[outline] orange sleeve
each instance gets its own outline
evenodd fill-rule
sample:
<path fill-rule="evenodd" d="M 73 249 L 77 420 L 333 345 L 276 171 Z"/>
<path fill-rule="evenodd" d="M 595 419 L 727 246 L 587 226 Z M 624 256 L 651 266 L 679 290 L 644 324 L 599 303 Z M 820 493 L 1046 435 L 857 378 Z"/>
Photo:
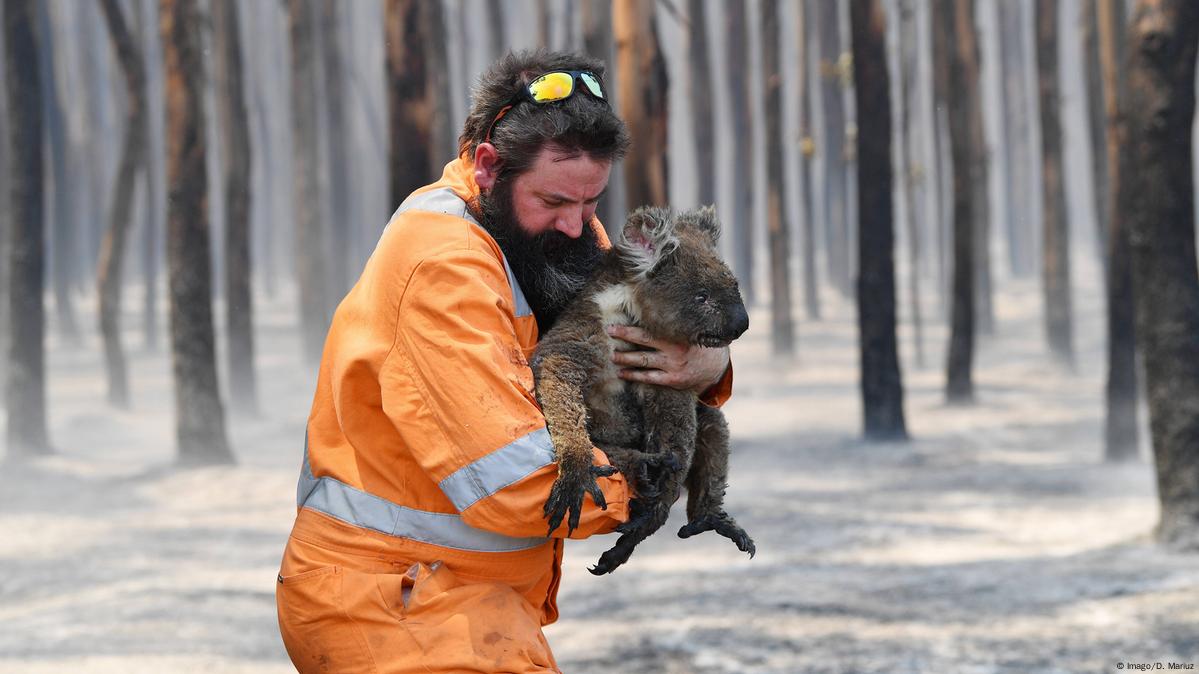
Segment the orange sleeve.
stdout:
<path fill-rule="evenodd" d="M 702 404 L 711 407 L 719 408 L 731 397 L 733 380 L 733 369 L 731 360 L 720 380 L 704 392 L 699 399 Z"/>
<path fill-rule="evenodd" d="M 542 511 L 557 473 L 552 444 L 533 392 L 533 377 L 516 337 L 510 288 L 501 262 L 483 251 L 453 250 L 422 261 L 412 273 L 400 302 L 395 342 L 380 371 L 383 409 L 424 471 L 440 487 L 470 526 L 516 537 L 545 536 L 547 527 Z M 629 487 L 621 474 L 598 479 L 608 504 L 605 512 L 587 496 L 575 539 L 608 531 L 628 518 Z M 596 449 L 596 464 L 609 463 L 601 451 Z M 552 535 L 566 536 L 566 522 Z M 417 396 L 388 393 L 416 390 Z"/>

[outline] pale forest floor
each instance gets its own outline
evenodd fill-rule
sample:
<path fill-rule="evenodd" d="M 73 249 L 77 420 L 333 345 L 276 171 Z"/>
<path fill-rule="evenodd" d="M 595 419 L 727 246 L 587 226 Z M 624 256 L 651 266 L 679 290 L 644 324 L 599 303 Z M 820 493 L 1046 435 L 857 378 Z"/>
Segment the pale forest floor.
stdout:
<path fill-rule="evenodd" d="M 1105 465 L 1101 459 L 1103 335 L 1100 300 L 1092 288 L 1077 293 L 1077 372 L 1051 365 L 1045 354 L 1035 285 L 1012 282 L 998 298 L 998 333 L 981 341 L 977 366 L 978 405 L 947 408 L 942 396 L 944 327 L 929 326 L 925 368 L 914 367 L 910 328 L 901 333 L 911 443 L 862 443 L 853 306 L 827 293 L 824 321 L 799 321 L 799 356 L 789 365 L 769 356 L 768 313 L 755 309 L 751 331 L 735 345 L 736 395 L 726 406 L 734 440 L 728 508 L 757 540 L 758 554 L 752 561 L 712 533 L 685 541 L 675 538 L 681 507 L 664 530 L 638 548 L 629 564 L 610 577 L 594 578 L 586 570 L 612 538 L 568 544 L 560 621 L 546 631 L 565 672 L 768 673 L 984 673 L 1117 672 L 1117 663 L 1199 664 L 1199 556 L 1164 552 L 1149 538 L 1158 515 L 1151 464 Z M 58 455 L 6 470 L 0 517 L 0 673 L 292 672 L 276 630 L 274 595 L 278 560 L 294 514 L 295 481 L 316 368 L 302 365 L 289 302 L 263 300 L 257 321 L 262 415 L 252 419 L 232 412 L 229 422 L 238 465 L 181 471 L 173 468 L 172 393 L 167 354 L 143 350 L 134 315 L 127 318 L 134 396 L 132 412 L 107 408 L 97 338 L 73 347 L 50 340 L 50 430 Z"/>

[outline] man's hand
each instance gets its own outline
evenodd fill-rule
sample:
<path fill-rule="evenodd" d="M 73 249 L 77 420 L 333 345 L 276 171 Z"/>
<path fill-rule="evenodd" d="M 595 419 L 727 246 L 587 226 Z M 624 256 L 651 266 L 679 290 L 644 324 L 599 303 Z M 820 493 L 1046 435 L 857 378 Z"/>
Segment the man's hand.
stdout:
<path fill-rule="evenodd" d="M 654 338 L 644 330 L 635 326 L 613 325 L 606 328 L 608 335 L 639 346 L 645 350 L 613 352 L 613 362 L 623 368 L 618 373 L 622 379 L 670 387 L 679 390 L 686 390 L 701 395 L 721 379 L 730 362 L 729 347 L 711 348 L 663 341 Z"/>

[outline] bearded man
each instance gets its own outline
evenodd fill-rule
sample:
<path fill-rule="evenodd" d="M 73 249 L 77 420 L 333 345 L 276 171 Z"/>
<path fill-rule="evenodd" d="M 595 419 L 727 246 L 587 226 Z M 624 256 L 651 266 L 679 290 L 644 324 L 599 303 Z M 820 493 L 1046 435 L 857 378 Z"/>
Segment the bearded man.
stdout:
<path fill-rule="evenodd" d="M 308 425 L 296 520 L 284 554 L 276 591 L 280 629 L 291 660 L 301 672 L 559 672 L 540 627 L 554 621 L 566 523 L 547 537 L 543 508 L 557 474 L 554 451 L 533 393 L 533 378 L 527 362 L 539 338 L 582 285 L 609 242 L 594 212 L 614 162 L 624 156 L 629 137 L 606 97 L 601 62 L 575 55 L 539 51 L 507 55 L 482 75 L 461 137 L 459 157 L 446 165 L 440 181 L 413 191 L 393 216 L 361 276 L 336 311 L 327 339 Z M 720 404 L 732 385 L 727 350 L 663 343 L 630 327 L 614 334 L 647 350 L 618 356 L 628 379 L 705 392 L 705 403 Z M 636 488 L 618 473 L 599 479 L 606 502 L 602 507 L 587 499 L 574 539 L 607 532 L 626 520 Z M 610 465 L 602 450 L 594 449 L 596 465 Z"/>

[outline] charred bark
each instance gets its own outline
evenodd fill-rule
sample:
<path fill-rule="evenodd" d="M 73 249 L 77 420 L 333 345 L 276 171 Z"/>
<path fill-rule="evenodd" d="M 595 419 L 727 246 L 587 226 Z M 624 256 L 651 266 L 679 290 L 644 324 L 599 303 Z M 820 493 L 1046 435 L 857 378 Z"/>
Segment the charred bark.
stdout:
<path fill-rule="evenodd" d="M 1000 33 L 999 37 L 1000 55 L 998 66 L 1002 71 L 1003 108 L 999 115 L 1004 163 L 1002 197 L 1007 205 L 1008 220 L 1004 225 L 1007 237 L 1008 261 L 1011 272 L 1015 277 L 1026 277 L 1032 274 L 1034 253 L 1030 233 L 1032 218 L 1030 205 L 1034 200 L 1016 196 L 1030 194 L 1032 187 L 1029 178 L 1032 168 L 1029 104 L 1024 73 L 1027 55 L 1023 17 L 1023 2 L 995 2 L 999 15 Z"/>
<path fill-rule="evenodd" d="M 489 33 L 491 41 L 491 51 L 493 58 L 500 58 L 508 49 L 504 11 L 502 2 L 485 2 Z"/>
<path fill-rule="evenodd" d="M 434 108 L 433 93 L 427 73 L 430 66 L 427 60 L 429 45 L 425 45 L 424 16 L 425 3 L 418 0 L 387 0 L 385 22 L 387 57 L 387 87 L 390 135 L 390 150 L 389 159 L 391 182 L 390 193 L 393 206 L 397 206 L 415 189 L 429 182 L 434 176 L 432 112 Z"/>
<path fill-rule="evenodd" d="M 653 4 L 632 0 L 615 0 L 613 7 L 613 28 L 616 44 L 620 111 L 628 129 L 632 144 L 624 162 L 624 172 L 627 204 L 631 208 L 647 205 L 665 206 L 668 202 L 667 126 L 668 122 L 668 78 L 665 60 L 660 46 Z"/>
<path fill-rule="evenodd" d="M 1073 367 L 1072 307 L 1070 287 L 1070 259 L 1067 204 L 1065 197 L 1058 76 L 1057 39 L 1057 2 L 1050 0 L 1036 0 L 1037 53 L 1043 169 L 1043 237 L 1042 272 L 1046 332 L 1051 354 L 1061 362 Z"/>
<path fill-rule="evenodd" d="M 750 62 L 748 53 L 749 27 L 747 22 L 745 0 L 732 0 L 724 4 L 727 35 L 726 46 L 726 89 L 731 109 L 731 130 L 733 142 L 732 181 L 732 211 L 736 219 L 732 224 L 732 267 L 736 274 L 747 306 L 752 306 L 756 300 L 756 290 L 753 277 L 754 259 L 754 231 L 755 215 L 752 180 L 754 161 L 753 134 L 747 73 Z"/>
<path fill-rule="evenodd" d="M 80 231 L 75 222 L 78 181 L 81 174 L 79 167 L 71 168 L 71 151 L 60 93 L 56 62 L 63 58 L 60 50 L 56 52 L 54 42 L 56 36 L 47 3 L 41 1 L 38 5 L 39 40 L 39 56 L 35 65 L 40 69 L 43 118 L 50 171 L 44 188 L 49 190 L 50 213 L 43 216 L 49 219 L 50 230 L 53 292 L 55 299 L 56 326 L 59 337 L 68 344 L 78 345 L 81 340 L 74 303 L 73 287 L 79 267 L 77 240 L 90 232 Z M 92 210 L 88 215 L 88 224 L 103 215 Z M 93 173 L 98 171 L 97 162 L 92 162 Z M 103 203 L 103 198 L 98 198 L 96 203 Z M 100 141 L 91 139 L 93 145 Z"/>
<path fill-rule="evenodd" d="M 129 408 L 129 392 L 127 368 L 120 333 L 122 275 L 126 243 L 131 226 L 135 181 L 145 165 L 146 125 L 145 100 L 145 75 L 142 56 L 117 0 L 101 0 L 101 7 L 126 84 L 127 93 L 125 137 L 110 206 L 108 228 L 101 244 L 97 284 L 99 295 L 99 326 L 104 345 L 104 353 L 108 384 L 108 403 L 120 408 Z"/>
<path fill-rule="evenodd" d="M 958 92 L 949 98 L 950 139 L 953 165 L 953 284 L 951 314 L 951 332 L 947 366 L 946 399 L 951 404 L 969 404 L 975 399 L 972 375 L 975 339 L 975 260 L 976 212 L 983 205 L 976 202 L 977 192 L 974 188 L 976 164 L 974 158 L 973 109 L 977 102 L 977 45 L 973 19 L 972 0 L 940 0 L 938 4 L 941 25 L 938 31 L 944 36 L 942 44 L 951 48 L 948 54 L 948 91 Z M 947 40 L 952 34 L 957 40 Z"/>
<path fill-rule="evenodd" d="M 586 53 L 607 63 L 613 63 L 612 9 L 610 0 L 583 0 L 581 7 L 581 17 L 583 37 L 583 48 Z M 619 219 L 616 197 L 616 190 L 614 185 L 604 192 L 595 212 L 600 221 L 606 223 Z M 612 68 L 607 71 L 608 80 L 606 85 L 610 91 L 614 91 L 618 75 Z M 616 181 L 620 166 L 615 166 L 611 175 L 610 183 Z M 501 3 L 489 3 L 498 7 Z"/>
<path fill-rule="evenodd" d="M 300 290 L 302 354 L 307 363 L 315 363 L 319 361 L 327 328 L 331 317 L 331 304 L 328 297 L 325 235 L 320 219 L 316 81 L 317 73 L 314 33 L 315 11 L 312 0 L 289 0 L 289 17 L 291 84 L 291 120 L 293 151 L 292 178 L 296 224 L 294 241 L 296 250 L 296 270 Z"/>
<path fill-rule="evenodd" d="M 898 89 L 900 93 L 898 127 L 900 136 L 899 140 L 900 164 L 903 168 L 902 185 L 905 194 L 906 220 L 908 227 L 909 277 L 909 288 L 916 362 L 918 368 L 923 368 L 925 361 L 919 278 L 920 252 L 920 219 L 917 213 L 919 172 L 913 149 L 913 131 L 909 116 L 916 107 L 916 85 L 918 74 L 916 49 L 918 36 L 915 23 L 915 8 L 912 0 L 899 0 L 900 43 L 900 63 L 897 69 L 900 79 Z"/>
<path fill-rule="evenodd" d="M 846 179 L 846 115 L 843 95 L 849 79 L 849 56 L 842 48 L 838 20 L 838 2 L 818 1 L 816 34 L 821 58 L 820 69 L 822 76 L 823 138 L 824 195 L 827 256 L 827 271 L 832 285 L 844 295 L 849 296 L 851 284 L 848 244 L 849 238 L 849 225 L 847 207 L 848 186 Z"/>
<path fill-rule="evenodd" d="M 212 5 L 215 28 L 215 48 L 217 59 L 217 84 L 220 95 L 218 114 L 222 145 L 221 157 L 225 188 L 225 272 L 226 322 L 228 334 L 227 367 L 230 379 L 230 397 L 234 408 L 254 416 L 257 412 L 257 390 L 254 363 L 251 238 L 251 144 L 248 113 L 243 82 L 241 35 L 237 6 L 233 0 L 214 0 Z"/>
<path fill-rule="evenodd" d="M 345 110 L 346 91 L 343 85 L 346 75 L 342 45 L 340 8 L 344 4 L 338 0 L 323 0 L 322 55 L 324 60 L 325 106 L 327 113 L 327 146 L 330 208 L 332 214 L 329 256 L 331 283 L 331 296 L 334 306 L 348 289 L 351 282 L 349 267 L 349 241 L 352 230 L 350 215 L 350 174 L 349 143 L 350 131 L 347 125 Z"/>
<path fill-rule="evenodd" d="M 1108 260 L 1110 221 L 1108 196 L 1110 188 L 1108 177 L 1104 100 L 1104 84 L 1101 69 L 1101 49 L 1098 24 L 1098 0 L 1082 3 L 1081 29 L 1083 41 L 1083 58 L 1086 80 L 1086 106 L 1092 161 L 1091 165 L 1095 215 L 1097 254 L 1106 275 Z"/>
<path fill-rule="evenodd" d="M 9 181 L 7 185 L 10 210 L 8 285 L 9 316 L 21 318 L 5 324 L 10 336 L 9 341 L 6 403 L 7 415 L 6 433 L 9 461 L 51 453 L 46 422 L 46 405 L 43 289 L 44 257 L 43 164 L 41 86 L 39 68 L 30 66 L 39 62 L 38 39 L 35 22 L 36 0 L 8 0 L 2 5 L 9 142 L 7 156 Z"/>
<path fill-rule="evenodd" d="M 225 431 L 224 414 L 219 396 L 215 361 L 207 203 L 207 184 L 204 109 L 202 99 L 204 76 L 202 51 L 200 45 L 201 20 L 195 0 L 160 0 L 160 28 L 166 76 L 165 87 L 167 123 L 168 227 L 168 254 L 170 297 L 170 321 L 175 389 L 178 462 L 187 465 L 233 462 Z"/>
<path fill-rule="evenodd" d="M 1107 461 L 1127 461 L 1137 459 L 1139 430 L 1137 417 L 1138 381 L 1135 353 L 1135 320 L 1128 229 L 1120 199 L 1128 197 L 1121 172 L 1126 160 L 1123 156 L 1127 146 L 1124 104 L 1127 95 L 1125 41 L 1126 14 L 1123 0 L 1098 0 L 1098 27 L 1102 76 L 1104 81 L 1103 97 L 1106 159 L 1108 187 L 1104 195 L 1104 207 L 1108 214 L 1107 290 L 1108 370 L 1106 387 L 1105 446 L 1104 454 Z"/>
<path fill-rule="evenodd" d="M 786 358 L 794 355 L 794 326 L 791 314 L 791 289 L 789 268 L 790 236 L 783 194 L 785 143 L 771 142 L 766 147 L 767 181 L 768 245 L 770 254 L 771 304 L 771 339 L 773 355 Z M 782 129 L 782 76 L 779 65 L 779 30 L 777 0 L 764 0 L 760 6 L 760 28 L 765 125 L 767 138 L 780 139 L 784 137 Z"/>
<path fill-rule="evenodd" d="M 139 20 L 138 31 L 142 37 L 143 55 L 147 73 L 147 139 L 145 171 L 145 226 L 142 239 L 142 268 L 144 283 L 144 293 L 142 298 L 144 343 L 147 349 L 154 350 L 158 349 L 159 331 L 157 302 L 158 276 L 161 259 L 161 234 L 163 230 L 164 206 L 163 165 L 162 100 L 161 59 L 157 51 L 151 52 L 151 44 L 156 32 L 152 29 L 143 31 Z M 154 26 L 157 15 L 155 0 L 144 0 L 144 6 L 149 12 L 150 18 L 144 21 L 145 25 Z"/>
<path fill-rule="evenodd" d="M 703 0 L 688 0 L 689 31 L 688 36 L 689 89 L 696 153 L 696 166 L 698 177 L 698 203 L 702 205 L 713 205 L 716 200 L 716 163 L 715 158 L 716 142 L 714 130 L 714 109 L 712 92 L 705 4 Z"/>
<path fill-rule="evenodd" d="M 5 49 L 4 9 L 0 7 L 0 405 L 5 404 L 7 393 L 7 376 L 9 360 L 10 330 L 10 314 L 9 278 L 11 215 L 9 202 L 10 194 L 9 182 L 10 146 L 10 127 L 8 123 L 8 93 L 6 71 L 7 58 Z"/>
<path fill-rule="evenodd" d="M 1192 131 L 1195 114 L 1195 72 L 1199 27 L 1199 4 L 1188 0 L 1138 0 L 1130 30 L 1126 101 L 1135 102 L 1127 111 L 1127 150 L 1120 172 L 1120 210 L 1130 234 L 1138 348 L 1144 360 L 1152 442 L 1154 450 L 1161 515 L 1156 534 L 1161 542 L 1183 549 L 1199 550 L 1199 272 L 1196 267 Z"/>
<path fill-rule="evenodd" d="M 815 219 L 813 204 L 813 180 L 815 148 L 812 125 L 813 112 L 809 84 L 809 19 L 813 15 L 811 2 L 806 0 L 797 6 L 798 25 L 795 35 L 799 43 L 798 79 L 796 85 L 800 93 L 799 107 L 800 151 L 800 205 L 802 220 L 802 267 L 805 309 L 808 318 L 817 320 L 821 317 L 816 250 Z"/>
<path fill-rule="evenodd" d="M 857 150 L 859 234 L 858 240 L 859 270 L 857 289 L 861 376 L 865 437 L 874 440 L 901 440 L 907 438 L 903 407 L 903 390 L 896 343 L 895 279 L 893 257 L 894 242 L 893 225 L 890 86 L 885 49 L 885 22 L 880 0 L 852 0 L 850 5 L 856 106 L 863 116 L 859 129 Z"/>

